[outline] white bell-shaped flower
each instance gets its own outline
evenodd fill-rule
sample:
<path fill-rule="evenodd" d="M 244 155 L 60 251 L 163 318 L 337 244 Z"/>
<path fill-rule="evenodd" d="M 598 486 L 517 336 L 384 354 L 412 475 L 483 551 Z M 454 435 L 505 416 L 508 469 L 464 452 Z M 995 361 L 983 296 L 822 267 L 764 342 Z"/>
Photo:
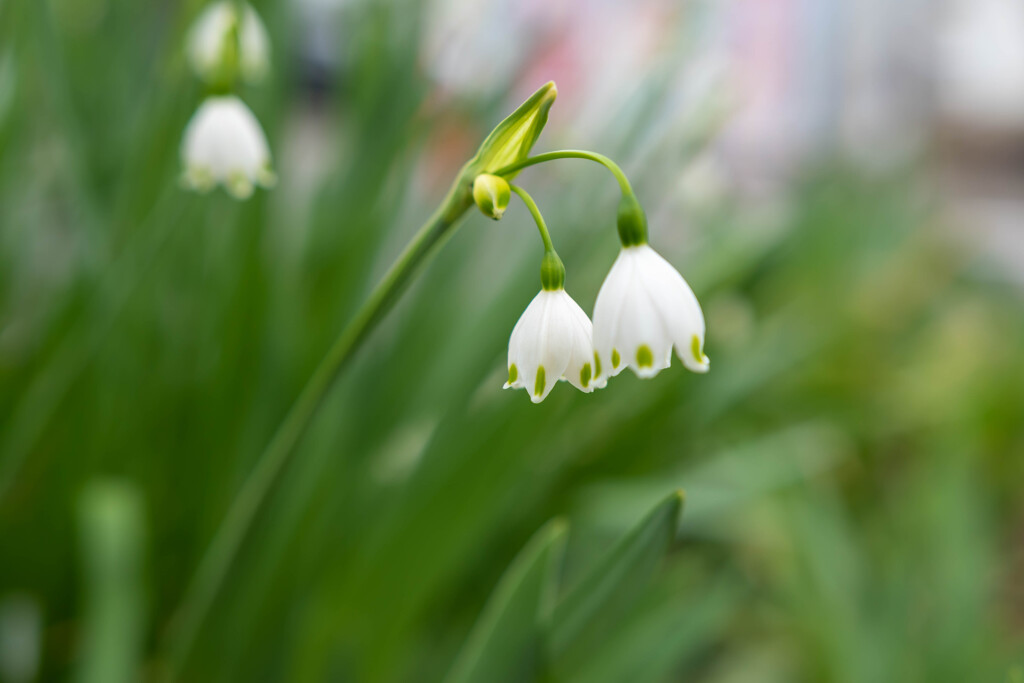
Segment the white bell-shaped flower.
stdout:
<path fill-rule="evenodd" d="M 182 144 L 183 182 L 189 188 L 206 192 L 220 182 L 235 198 L 244 199 L 252 194 L 255 186 L 270 187 L 277 181 L 272 170 L 268 144 L 260 124 L 249 108 L 236 96 L 216 96 L 205 99 L 186 127 Z"/>
<path fill-rule="evenodd" d="M 709 359 L 703 352 L 705 322 L 701 308 L 692 290 L 675 268 L 647 244 L 623 247 L 599 291 L 595 305 L 593 321 L 593 340 L 595 348 L 596 380 L 599 387 L 629 365 L 638 377 L 649 378 L 670 365 L 673 344 L 682 363 L 691 371 L 703 373 L 709 369 Z"/>
<path fill-rule="evenodd" d="M 534 404 L 543 401 L 558 380 L 567 381 L 581 391 L 589 393 L 595 388 L 593 366 L 592 323 L 580 306 L 561 288 L 553 290 L 543 289 L 531 302 L 514 327 L 509 341 L 508 362 L 509 379 L 504 388 L 525 388 L 529 393 Z"/>
<path fill-rule="evenodd" d="M 266 28 L 256 11 L 246 2 L 240 20 L 238 16 L 238 5 L 232 0 L 220 0 L 209 5 L 198 17 L 190 30 L 187 40 L 187 54 L 190 63 L 199 77 L 208 82 L 216 82 L 225 76 L 225 69 L 237 67 L 243 80 L 252 83 L 258 82 L 264 78 L 269 70 L 270 56 L 270 39 Z"/>

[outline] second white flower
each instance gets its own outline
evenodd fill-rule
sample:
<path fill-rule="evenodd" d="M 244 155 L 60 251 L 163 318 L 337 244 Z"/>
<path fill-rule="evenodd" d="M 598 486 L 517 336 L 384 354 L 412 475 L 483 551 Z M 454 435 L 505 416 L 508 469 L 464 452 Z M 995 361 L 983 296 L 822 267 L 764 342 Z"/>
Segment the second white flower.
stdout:
<path fill-rule="evenodd" d="M 709 360 L 703 352 L 705 322 L 701 308 L 692 290 L 675 268 L 647 244 L 623 247 L 599 292 L 594 309 L 593 338 L 596 354 L 598 386 L 603 386 L 607 378 L 615 376 L 626 367 L 631 367 L 637 376 L 648 379 L 670 365 L 673 344 L 681 361 L 691 371 L 702 373 L 709 369 Z"/>

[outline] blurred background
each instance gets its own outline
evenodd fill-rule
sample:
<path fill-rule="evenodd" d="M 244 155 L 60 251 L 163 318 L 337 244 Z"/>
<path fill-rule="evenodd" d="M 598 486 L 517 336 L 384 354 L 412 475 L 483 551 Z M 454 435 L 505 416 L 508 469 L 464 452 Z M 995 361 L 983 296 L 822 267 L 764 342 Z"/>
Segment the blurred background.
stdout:
<path fill-rule="evenodd" d="M 167 632 L 202 556 L 266 443 L 334 337 L 491 128 L 543 82 L 555 79 L 560 93 L 535 151 L 581 146 L 620 161 L 648 210 L 652 243 L 685 275 L 705 307 L 712 372 L 701 377 L 674 366 L 648 382 L 626 373 L 592 396 L 560 386 L 538 407 L 521 392 L 502 392 L 508 334 L 538 287 L 540 246 L 528 214 L 516 203 L 499 224 L 474 213 L 359 353 L 261 508 L 180 675 L 188 681 L 438 681 L 445 676 L 505 568 L 539 527 L 556 516 L 570 524 L 561 585 L 571 587 L 665 494 L 683 487 L 688 499 L 678 535 L 650 581 L 561 680 L 735 683 L 1024 681 L 1024 7 L 1018 0 L 517 0 L 254 0 L 274 40 L 272 80 L 241 92 L 267 131 L 280 183 L 240 204 L 219 190 L 201 197 L 178 188 L 180 134 L 204 94 L 183 57 L 183 38 L 202 1 L 0 0 L 0 680 L 158 680 L 167 670 Z M 568 271 L 567 289 L 588 312 L 617 250 L 613 216 L 618 191 L 610 175 L 594 164 L 566 160 L 527 170 L 519 178 L 543 209 Z"/>

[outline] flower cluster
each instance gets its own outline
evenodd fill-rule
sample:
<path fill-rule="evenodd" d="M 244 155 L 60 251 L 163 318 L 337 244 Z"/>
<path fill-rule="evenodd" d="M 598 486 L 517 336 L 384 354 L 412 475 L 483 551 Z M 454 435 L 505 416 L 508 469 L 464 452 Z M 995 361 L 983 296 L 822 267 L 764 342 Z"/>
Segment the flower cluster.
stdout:
<path fill-rule="evenodd" d="M 200 15 L 191 29 L 187 41 L 188 59 L 198 77 L 203 80 L 210 92 L 186 126 L 181 151 L 183 169 L 182 182 L 189 189 L 207 193 L 219 183 L 236 199 L 247 199 L 257 186 L 268 188 L 276 183 L 266 136 L 252 111 L 234 92 L 239 82 L 256 83 L 263 79 L 269 69 L 270 40 L 267 31 L 255 10 L 247 4 L 236 0 L 220 0 L 208 6 Z"/>
<path fill-rule="evenodd" d="M 526 388 L 535 404 L 543 401 L 558 380 L 567 381 L 581 391 L 588 393 L 607 384 L 607 380 L 629 366 L 638 377 L 651 378 L 670 366 L 673 347 L 684 366 L 695 373 L 708 372 L 710 363 L 703 351 L 705 328 L 703 313 L 694 293 L 678 271 L 649 245 L 645 243 L 623 247 L 599 291 L 593 312 L 593 322 L 563 288 L 543 289 L 527 307 L 512 331 L 508 352 L 508 379 L 504 388 Z"/>
<path fill-rule="evenodd" d="M 496 220 L 503 216 L 512 192 L 521 197 L 535 219 L 545 247 L 541 271 L 542 288 L 516 323 L 510 338 L 508 352 L 508 379 L 504 388 L 525 388 L 534 404 L 543 401 L 558 381 L 566 381 L 585 393 L 607 386 L 607 381 L 629 366 L 639 378 L 651 378 L 670 366 L 673 348 L 685 367 L 694 372 L 707 373 L 710 363 L 704 352 L 705 323 L 700 304 L 682 275 L 648 244 L 646 216 L 620 168 L 605 156 L 574 150 L 548 153 L 520 160 L 503 169 L 478 175 L 473 183 L 473 199 L 484 214 Z M 604 164 L 617 176 L 623 193 L 618 209 L 617 226 L 622 247 L 597 296 L 592 321 L 564 289 L 565 269 L 554 248 L 546 225 L 531 197 L 520 187 L 508 184 L 506 178 L 528 165 L 561 158 L 585 158 Z"/>

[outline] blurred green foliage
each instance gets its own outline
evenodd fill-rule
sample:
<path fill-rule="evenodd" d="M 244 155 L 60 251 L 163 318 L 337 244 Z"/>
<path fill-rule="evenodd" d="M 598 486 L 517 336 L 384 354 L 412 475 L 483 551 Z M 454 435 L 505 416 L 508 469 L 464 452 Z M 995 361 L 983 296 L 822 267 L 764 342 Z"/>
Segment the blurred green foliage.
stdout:
<path fill-rule="evenodd" d="M 687 512 L 666 556 L 624 592 L 611 617 L 592 616 L 552 680 L 757 682 L 1012 681 L 1024 658 L 1024 500 L 1024 304 L 1020 290 L 982 261 L 949 243 L 933 198 L 914 171 L 869 178 L 836 162 L 819 165 L 781 199 L 779 215 L 728 200 L 693 208 L 683 228 L 669 201 L 694 148 L 692 138 L 654 125 L 665 95 L 654 75 L 600 139 L 577 140 L 555 106 L 538 151 L 581 143 L 620 158 L 651 213 L 651 241 L 685 274 L 706 306 L 712 372 L 696 377 L 676 366 L 648 382 L 624 375 L 591 396 L 560 387 L 539 407 L 516 392 L 501 392 L 507 336 L 538 284 L 539 248 L 526 212 L 513 208 L 499 225 L 474 215 L 376 333 L 331 397 L 263 510 L 187 664 L 184 681 L 432 681 L 501 662 L 511 650 L 487 646 L 489 628 L 508 644 L 533 639 L 500 605 L 586 603 L 606 590 L 590 575 L 668 491 L 687 489 Z M 194 197 L 176 189 L 178 136 L 202 95 L 181 58 L 181 34 L 202 3 L 139 3 L 128 0 L 2 0 L 0 16 L 0 596 L 29 595 L 43 613 L 41 680 L 99 680 L 141 651 L 141 678 L 158 679 L 166 670 L 166 638 L 185 586 L 247 472 L 327 346 L 472 149 L 509 107 L 500 94 L 438 104 L 418 62 L 421 8 L 386 1 L 346 7 L 338 78 L 327 98 L 311 98 L 299 85 L 286 3 L 257 3 L 275 38 L 276 82 L 244 94 L 268 130 L 282 182 L 278 189 L 238 205 L 221 193 Z M 519 176 L 541 204 L 568 270 L 567 289 L 588 310 L 616 249 L 613 181 L 584 162 L 567 161 Z M 311 195 L 295 180 L 307 155 L 327 149 L 334 166 Z M 472 132 L 465 147 L 437 155 L 440 131 L 455 124 Z M 660 130 L 659 144 L 634 146 L 636 131 Z M 315 150 L 295 139 L 304 126 L 320 132 Z"/>

